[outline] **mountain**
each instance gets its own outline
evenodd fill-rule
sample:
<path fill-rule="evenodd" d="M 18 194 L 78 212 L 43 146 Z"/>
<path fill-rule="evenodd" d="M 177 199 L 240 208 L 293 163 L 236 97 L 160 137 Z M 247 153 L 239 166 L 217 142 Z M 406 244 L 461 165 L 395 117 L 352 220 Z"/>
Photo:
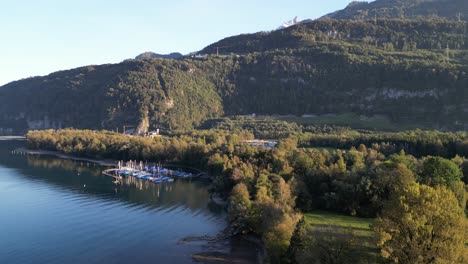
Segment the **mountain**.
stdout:
<path fill-rule="evenodd" d="M 157 128 L 168 130 L 185 130 L 201 124 L 206 120 L 229 115 L 284 115 L 307 116 L 353 113 L 366 117 L 385 116 L 397 125 L 402 124 L 430 125 L 434 128 L 458 130 L 468 128 L 468 45 L 467 24 L 462 21 L 451 21 L 437 18 L 412 20 L 404 19 L 340 20 L 327 19 L 297 24 L 282 30 L 229 37 L 206 47 L 199 52 L 208 56 L 165 59 L 128 60 L 121 63 L 83 67 L 13 82 L 0 87 L 0 133 L 23 132 L 29 129 L 37 129 L 66 127 L 104 129 L 114 129 L 131 124 L 142 131 Z"/>
<path fill-rule="evenodd" d="M 152 52 L 145 52 L 135 57 L 135 59 L 147 59 L 154 58 L 173 59 L 178 59 L 184 56 L 182 54 L 177 52 L 168 54 L 159 54 Z"/>
<path fill-rule="evenodd" d="M 23 131 L 29 129 L 60 128 L 65 127 L 104 129 L 113 129 L 120 128 L 124 125 L 132 125 L 143 131 L 151 127 L 164 127 L 170 129 L 185 129 L 195 124 L 199 124 L 203 119 L 220 116 L 223 112 L 220 96 L 216 93 L 212 80 L 209 80 L 207 74 L 198 62 L 162 59 L 150 59 L 148 60 L 128 60 L 118 64 L 91 66 L 53 73 L 47 76 L 30 78 L 10 83 L 0 88 L 0 127 L 5 131 Z"/>
<path fill-rule="evenodd" d="M 220 54 L 244 54 L 274 50 L 295 49 L 306 49 L 326 44 L 335 43 L 342 46 L 350 46 L 344 44 L 351 44 L 363 47 L 375 47 L 379 50 L 398 51 L 409 51 L 424 50 L 439 53 L 445 51 L 448 44 L 449 49 L 458 50 L 468 50 L 468 41 L 467 26 L 464 21 L 450 21 L 442 19 L 411 20 L 391 19 L 365 20 L 331 20 L 327 19 L 297 24 L 286 29 L 269 32 L 260 32 L 252 34 L 244 34 L 223 39 L 206 47 L 198 53 L 203 54 L 216 54 L 218 46 Z"/>
<path fill-rule="evenodd" d="M 360 1 L 355 1 L 349 4 L 346 8 L 324 16 L 321 18 L 344 19 L 363 19 L 386 18 L 411 18 L 434 17 L 438 17 L 456 20 L 468 20 L 468 1 L 464 0 L 377 0 L 372 2 Z"/>

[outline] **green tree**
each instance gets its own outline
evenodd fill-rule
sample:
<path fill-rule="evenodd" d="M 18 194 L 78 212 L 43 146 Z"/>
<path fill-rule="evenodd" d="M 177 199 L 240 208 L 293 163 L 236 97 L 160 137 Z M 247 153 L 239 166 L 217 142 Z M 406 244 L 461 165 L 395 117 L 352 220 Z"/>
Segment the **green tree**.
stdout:
<path fill-rule="evenodd" d="M 306 218 L 302 217 L 301 218 L 297 223 L 291 239 L 289 247 L 284 257 L 284 262 L 287 263 L 297 263 L 296 256 L 298 252 L 302 252 L 305 248 L 306 247 L 304 239 L 305 239 L 307 234 L 305 233 L 307 232 L 305 219 Z"/>
<path fill-rule="evenodd" d="M 376 221 L 373 228 L 378 237 L 382 256 L 394 263 L 413 264 L 442 263 L 466 263 L 468 249 L 465 244 L 467 237 L 467 221 L 462 209 L 458 205 L 457 200 L 453 193 L 444 187 L 432 187 L 415 183 L 405 188 L 391 199 L 384 207 L 382 214 Z"/>
<path fill-rule="evenodd" d="M 463 176 L 462 172 L 459 166 L 452 161 L 439 157 L 429 157 L 424 160 L 420 177 L 420 182 L 431 186 L 435 186 L 440 185 L 449 186 L 453 183 L 461 180 Z"/>

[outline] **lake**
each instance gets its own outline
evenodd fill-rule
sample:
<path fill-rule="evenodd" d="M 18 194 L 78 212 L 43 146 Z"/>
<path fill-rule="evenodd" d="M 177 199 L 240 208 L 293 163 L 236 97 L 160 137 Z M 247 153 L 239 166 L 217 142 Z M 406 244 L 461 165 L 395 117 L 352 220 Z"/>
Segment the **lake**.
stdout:
<path fill-rule="evenodd" d="M 211 244 L 201 240 L 182 244 L 181 239 L 192 236 L 215 236 L 225 229 L 227 224 L 225 212 L 210 201 L 206 183 L 198 181 L 178 180 L 173 183 L 156 184 L 137 180 L 114 184 L 113 178 L 101 175 L 102 167 L 93 164 L 44 156 L 11 154 L 13 149 L 23 146 L 24 143 L 17 141 L 0 141 L 0 263 L 193 263 L 192 254 L 209 251 L 230 252 L 242 251 L 243 243 L 219 243 Z"/>

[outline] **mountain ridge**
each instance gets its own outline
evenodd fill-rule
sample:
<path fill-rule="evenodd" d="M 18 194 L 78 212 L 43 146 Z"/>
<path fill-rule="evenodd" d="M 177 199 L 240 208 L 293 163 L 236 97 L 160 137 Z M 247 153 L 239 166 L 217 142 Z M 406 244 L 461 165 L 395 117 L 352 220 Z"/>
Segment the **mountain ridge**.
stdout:
<path fill-rule="evenodd" d="M 178 52 L 174 52 L 167 54 L 160 54 L 148 51 L 140 54 L 135 57 L 135 59 L 147 59 L 154 58 L 173 59 L 177 59 L 183 57 L 184 55 Z"/>
<path fill-rule="evenodd" d="M 208 119 L 234 115 L 285 115 L 304 116 L 352 113 L 363 116 L 386 116 L 397 125 L 401 123 L 428 124 L 437 129 L 468 130 L 468 45 L 467 24 L 463 21 L 439 18 L 359 20 L 323 19 L 302 23 L 280 30 L 228 37 L 202 49 L 199 53 L 207 56 L 182 57 L 177 59 L 151 58 L 152 53 L 135 60 L 127 60 L 122 63 L 88 66 L 12 82 L 0 87 L 0 134 L 38 129 L 70 127 L 100 129 L 111 129 L 131 125 L 143 131 L 156 128 L 168 130 L 186 130 L 200 125 Z"/>
<path fill-rule="evenodd" d="M 376 0 L 372 2 L 362 1 L 353 1 L 344 9 L 333 12 L 321 17 L 321 19 L 329 18 L 336 19 L 353 19 L 396 18 L 411 18 L 438 17 L 456 20 L 468 20 L 468 1 L 462 0 Z"/>

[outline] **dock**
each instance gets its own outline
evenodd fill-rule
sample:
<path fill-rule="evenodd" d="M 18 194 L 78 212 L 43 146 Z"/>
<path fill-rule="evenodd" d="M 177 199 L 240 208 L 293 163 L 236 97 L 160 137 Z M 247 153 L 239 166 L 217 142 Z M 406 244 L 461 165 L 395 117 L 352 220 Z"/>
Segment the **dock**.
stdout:
<path fill-rule="evenodd" d="M 118 169 L 114 168 L 112 169 L 107 169 L 102 172 L 102 174 L 107 176 L 112 177 L 116 180 L 121 180 L 122 178 L 122 176 L 118 175 L 117 172 Z"/>
<path fill-rule="evenodd" d="M 23 141 L 27 139 L 26 138 L 25 136 L 0 136 L 0 141 L 4 141 L 15 140 Z"/>
<path fill-rule="evenodd" d="M 189 179 L 201 176 L 204 173 L 200 173 L 194 174 L 194 173 L 172 170 L 156 165 L 152 166 L 144 165 L 143 162 L 131 161 L 125 162 L 118 160 L 117 167 L 109 169 L 104 170 L 101 174 L 114 178 L 116 182 L 120 181 L 124 178 L 133 178 L 138 179 L 144 181 L 150 181 L 154 183 L 173 182 L 175 178 Z"/>

